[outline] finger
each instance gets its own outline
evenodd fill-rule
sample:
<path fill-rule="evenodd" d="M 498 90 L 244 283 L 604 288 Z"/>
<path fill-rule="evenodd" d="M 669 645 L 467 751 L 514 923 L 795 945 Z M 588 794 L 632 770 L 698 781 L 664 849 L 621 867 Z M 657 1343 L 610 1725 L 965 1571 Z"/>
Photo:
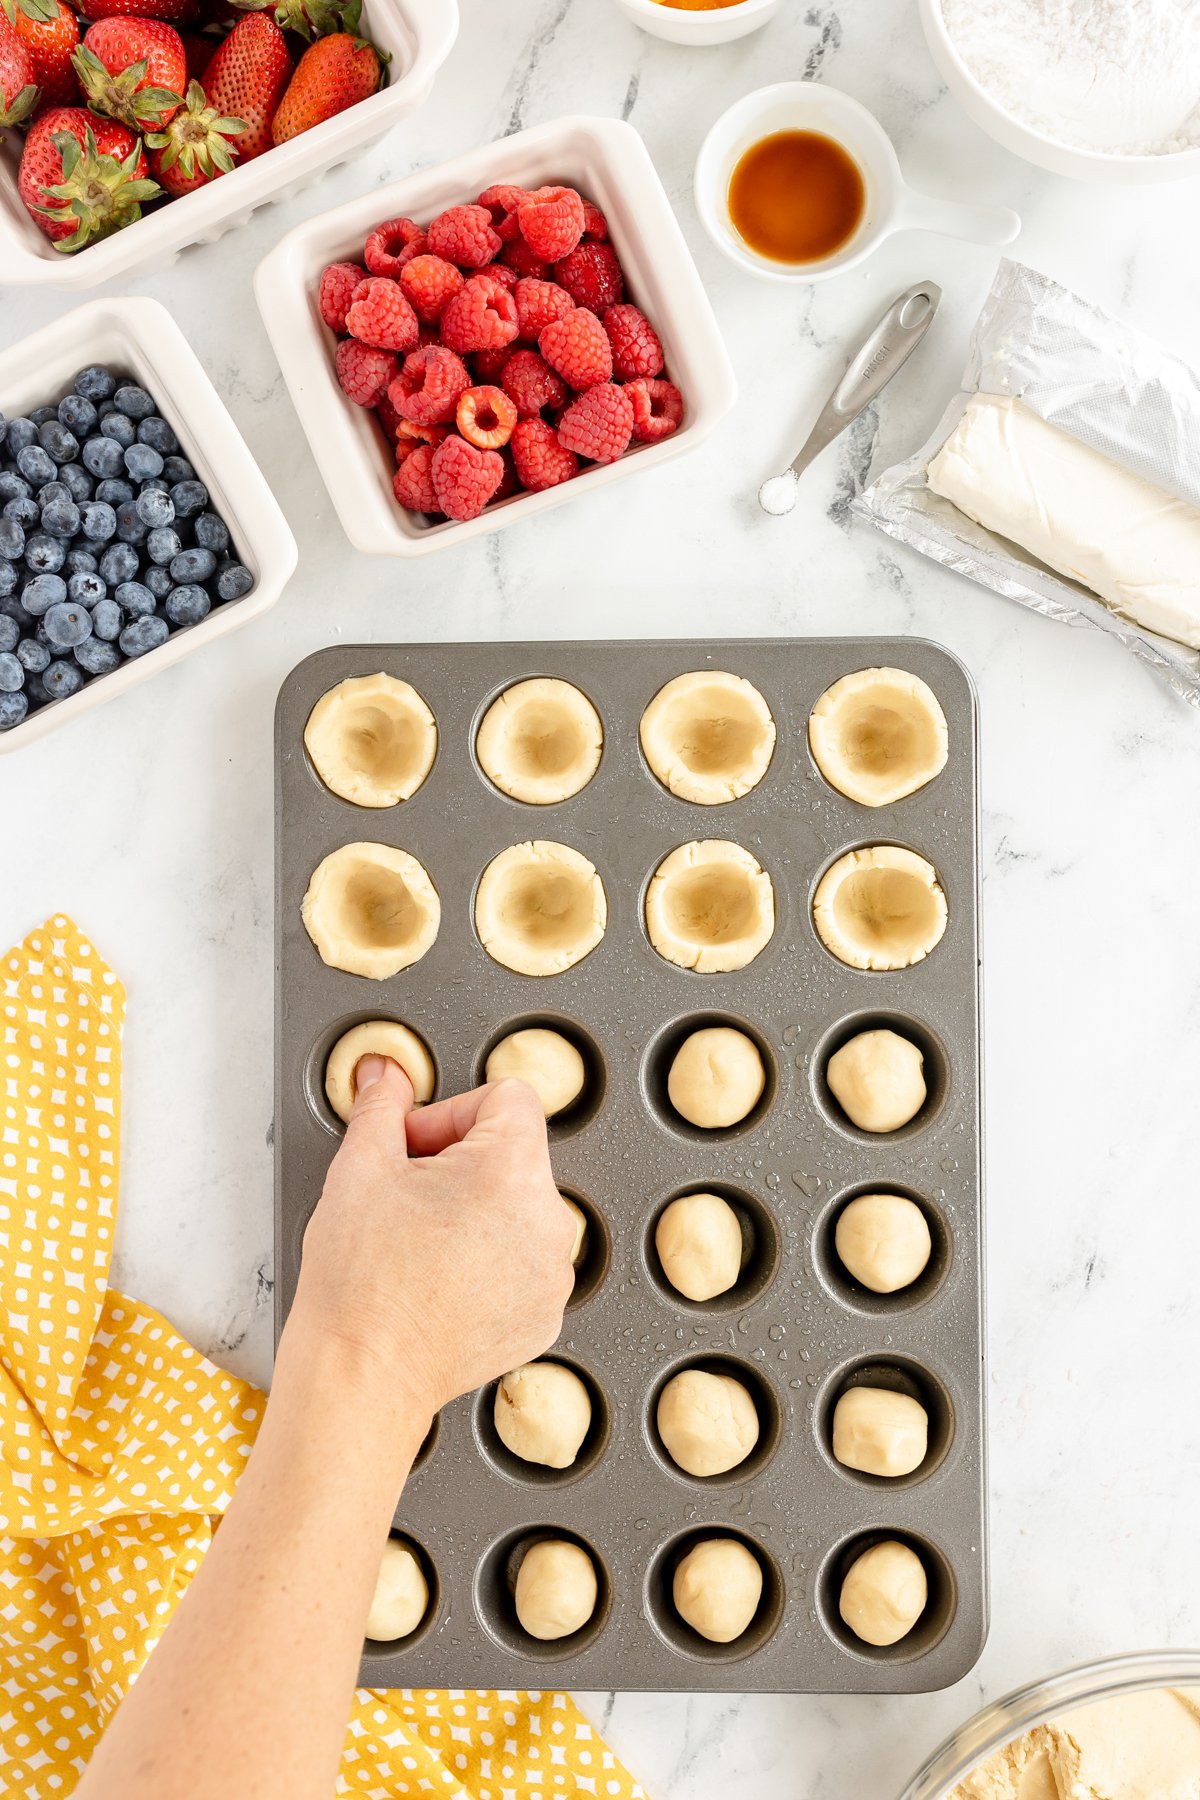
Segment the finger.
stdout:
<path fill-rule="evenodd" d="M 412 1113 L 407 1122 L 408 1152 L 414 1156 L 436 1155 L 450 1146 L 481 1134 L 500 1133 L 507 1135 L 535 1134 L 545 1139 L 544 1111 L 532 1088 L 521 1080 L 510 1079 L 497 1083 L 492 1083 L 422 1108 Z"/>
<path fill-rule="evenodd" d="M 346 1144 L 372 1144 L 388 1155 L 404 1159 L 407 1155 L 406 1121 L 414 1106 L 414 1094 L 410 1079 L 394 1060 L 376 1055 L 362 1057 L 355 1069 L 355 1099 L 346 1133 Z"/>

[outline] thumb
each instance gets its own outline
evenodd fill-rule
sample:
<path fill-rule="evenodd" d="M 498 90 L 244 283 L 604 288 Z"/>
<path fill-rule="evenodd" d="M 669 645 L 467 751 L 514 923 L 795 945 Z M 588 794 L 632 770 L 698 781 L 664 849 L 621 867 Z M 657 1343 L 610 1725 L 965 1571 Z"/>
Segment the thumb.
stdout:
<path fill-rule="evenodd" d="M 346 1134 L 348 1143 L 373 1143 L 386 1154 L 404 1160 L 407 1156 L 406 1120 L 414 1105 L 414 1093 L 410 1079 L 395 1060 L 378 1055 L 368 1055 L 359 1060 L 354 1073 L 356 1094 Z"/>

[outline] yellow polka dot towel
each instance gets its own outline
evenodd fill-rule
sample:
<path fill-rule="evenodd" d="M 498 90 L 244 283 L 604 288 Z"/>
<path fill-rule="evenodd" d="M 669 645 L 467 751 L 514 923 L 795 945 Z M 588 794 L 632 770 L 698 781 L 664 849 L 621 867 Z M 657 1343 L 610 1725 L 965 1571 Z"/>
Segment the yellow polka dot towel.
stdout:
<path fill-rule="evenodd" d="M 103 1727 L 139 1671 L 200 1563 L 251 1447 L 265 1401 L 255 1389 L 219 1369 L 179 1337 L 158 1312 L 107 1287 L 118 1190 L 124 989 L 71 919 L 58 914 L 3 958 L 0 1096 L 0 1795 L 18 1800 L 60 1800 L 71 1792 Z M 564 1694 L 360 1690 L 355 1697 L 337 1791 L 374 1800 L 433 1793 L 451 1800 L 555 1800 L 559 1795 L 641 1800 L 642 1793 Z"/>

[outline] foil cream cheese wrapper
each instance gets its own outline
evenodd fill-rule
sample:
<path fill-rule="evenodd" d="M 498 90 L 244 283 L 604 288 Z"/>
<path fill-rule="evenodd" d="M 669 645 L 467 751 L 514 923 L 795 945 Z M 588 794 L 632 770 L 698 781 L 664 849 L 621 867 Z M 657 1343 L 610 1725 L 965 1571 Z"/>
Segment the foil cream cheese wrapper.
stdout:
<path fill-rule="evenodd" d="M 1200 709 L 1200 653 L 1150 632 L 1114 612 L 1085 587 L 1055 573 L 1011 541 L 979 525 L 927 486 L 926 468 L 958 424 L 973 394 L 1016 397 L 1044 420 L 1161 489 L 1200 510 L 1200 374 L 1140 332 L 1029 267 L 1004 259 L 973 331 L 962 384 L 930 437 L 913 456 L 881 472 L 852 504 L 855 515 L 955 571 L 1046 616 L 1107 632 L 1167 680 L 1177 693 Z"/>

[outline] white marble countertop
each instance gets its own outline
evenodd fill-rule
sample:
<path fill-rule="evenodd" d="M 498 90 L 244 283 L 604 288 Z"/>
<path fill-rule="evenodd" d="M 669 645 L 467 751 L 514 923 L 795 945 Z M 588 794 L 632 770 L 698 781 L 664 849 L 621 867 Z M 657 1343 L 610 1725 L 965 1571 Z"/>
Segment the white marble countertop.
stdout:
<path fill-rule="evenodd" d="M 740 43 L 707 52 L 678 49 L 638 33 L 604 0 L 464 0 L 463 34 L 430 104 L 360 162 L 136 287 L 167 302 L 208 368 L 277 492 L 300 541 L 300 572 L 272 615 L 0 765 L 0 938 L 10 943 L 55 908 L 73 912 L 130 989 L 117 1282 L 160 1308 L 218 1361 L 265 1381 L 271 1350 L 272 704 L 282 676 L 301 656 L 331 640 L 911 632 L 942 641 L 966 661 L 979 687 L 982 725 L 989 1226 L 993 1627 L 977 1673 L 946 1694 L 909 1699 L 593 1696 L 587 1702 L 656 1800 L 796 1794 L 811 1800 L 887 1800 L 946 1730 L 1005 1688 L 1072 1660 L 1139 1647 L 1200 1644 L 1200 1420 L 1194 1374 L 1199 1315 L 1196 1144 L 1200 1086 L 1199 718 L 1110 641 L 1048 622 L 948 575 L 845 516 L 871 460 L 909 449 L 925 433 L 956 381 L 996 253 L 923 235 L 895 238 L 862 269 L 809 291 L 743 277 L 704 238 L 691 207 L 691 162 L 707 124 L 739 93 L 783 76 L 821 75 L 878 111 L 914 185 L 1015 205 L 1026 224 L 1013 252 L 1195 357 L 1200 353 L 1200 247 L 1183 220 L 1188 188 L 1100 189 L 1042 175 L 990 143 L 939 86 L 910 0 L 788 1 L 774 24 Z M 418 565 L 367 559 L 348 548 L 296 422 L 251 295 L 253 266 L 289 225 L 343 199 L 515 128 L 574 110 L 624 115 L 641 131 L 662 173 L 725 330 L 742 390 L 737 411 L 696 456 Z M 791 519 L 766 520 L 752 502 L 758 481 L 785 461 L 839 367 L 843 347 L 905 284 L 929 276 L 947 293 L 930 339 L 873 413 L 815 465 Z M 11 289 L 0 292 L 0 345 L 69 307 L 69 300 Z"/>

